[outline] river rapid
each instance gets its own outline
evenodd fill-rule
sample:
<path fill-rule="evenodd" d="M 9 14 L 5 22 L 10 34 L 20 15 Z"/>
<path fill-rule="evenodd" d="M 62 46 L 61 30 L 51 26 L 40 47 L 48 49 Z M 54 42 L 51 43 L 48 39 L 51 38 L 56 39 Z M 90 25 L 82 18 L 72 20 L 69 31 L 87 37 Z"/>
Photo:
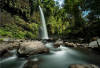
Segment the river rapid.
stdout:
<path fill-rule="evenodd" d="M 50 53 L 48 54 L 41 54 L 33 55 L 27 58 L 21 58 L 17 57 L 17 53 L 16 51 L 18 50 L 13 50 L 9 52 L 13 53 L 13 56 L 11 57 L 6 58 L 2 59 L 0 57 L 0 68 L 30 68 L 31 63 L 32 64 L 34 68 L 67 68 L 72 64 L 94 64 L 98 66 L 99 68 L 100 66 L 100 54 L 92 52 L 88 50 L 84 50 L 76 48 L 72 48 L 66 47 L 63 45 L 59 46 L 61 47 L 55 48 L 53 46 L 54 42 L 44 42 L 45 46 L 50 49 Z"/>

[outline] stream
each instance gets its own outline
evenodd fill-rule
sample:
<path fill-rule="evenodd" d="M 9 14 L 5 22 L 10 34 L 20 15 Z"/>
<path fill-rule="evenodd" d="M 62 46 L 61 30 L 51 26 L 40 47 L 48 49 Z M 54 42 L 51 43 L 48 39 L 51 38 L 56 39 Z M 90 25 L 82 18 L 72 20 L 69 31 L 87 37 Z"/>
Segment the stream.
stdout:
<path fill-rule="evenodd" d="M 36 64 L 32 66 L 36 66 L 36 68 L 67 68 L 72 64 L 94 64 L 98 66 L 99 68 L 100 66 L 100 56 L 99 54 L 90 52 L 89 50 L 85 51 L 81 49 L 73 48 L 66 47 L 63 45 L 59 46 L 61 47 L 55 48 L 52 46 L 54 42 L 45 42 L 45 46 L 50 49 L 50 53 L 48 54 L 43 54 L 33 55 L 27 58 L 19 58 L 18 59 L 16 50 L 9 51 L 14 54 L 12 55 L 14 56 L 2 59 L 0 57 L 0 68 L 24 68 L 22 67 L 31 60 L 31 63 L 35 63 Z"/>

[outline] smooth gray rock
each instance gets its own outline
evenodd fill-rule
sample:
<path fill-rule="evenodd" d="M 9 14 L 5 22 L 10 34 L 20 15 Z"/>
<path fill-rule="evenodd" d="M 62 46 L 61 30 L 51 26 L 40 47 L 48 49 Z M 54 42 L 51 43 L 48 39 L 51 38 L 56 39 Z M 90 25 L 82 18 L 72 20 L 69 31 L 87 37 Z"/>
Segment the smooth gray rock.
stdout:
<path fill-rule="evenodd" d="M 98 46 L 97 41 L 93 41 L 89 43 L 89 47 L 92 48 L 98 48 Z"/>
<path fill-rule="evenodd" d="M 32 41 L 34 42 L 28 41 L 30 42 L 24 42 L 20 44 L 20 48 L 19 48 L 18 52 L 20 55 L 24 55 L 28 56 L 40 53 L 48 53 L 49 51 L 49 49 L 45 47 L 45 46 L 42 42 L 38 41 Z"/>
<path fill-rule="evenodd" d="M 95 41 L 96 41 L 100 38 L 98 36 L 96 37 L 94 37 L 90 39 L 90 42 Z"/>
<path fill-rule="evenodd" d="M 57 41 L 53 44 L 56 45 L 62 45 L 63 44 L 63 40 L 59 38 L 60 39 L 56 40 Z"/>

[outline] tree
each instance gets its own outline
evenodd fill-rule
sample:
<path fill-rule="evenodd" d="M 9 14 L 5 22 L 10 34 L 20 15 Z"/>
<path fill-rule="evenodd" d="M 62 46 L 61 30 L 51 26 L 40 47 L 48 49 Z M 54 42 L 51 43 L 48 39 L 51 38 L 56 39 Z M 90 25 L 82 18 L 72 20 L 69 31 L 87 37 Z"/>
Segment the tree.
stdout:
<path fill-rule="evenodd" d="M 94 14 L 99 20 L 100 14 L 100 0 L 86 0 L 85 3 L 84 9 L 85 8 L 84 10 L 92 11 L 89 13 L 96 13 Z"/>
<path fill-rule="evenodd" d="M 65 7 L 63 8 L 65 8 L 67 13 L 73 16 L 75 21 L 75 25 L 76 29 L 78 29 L 80 25 L 82 30 L 82 36 L 83 34 L 83 26 L 81 18 L 82 19 L 81 17 L 83 16 L 81 15 L 82 13 L 80 5 L 81 7 L 84 3 L 84 0 L 65 0 Z"/>

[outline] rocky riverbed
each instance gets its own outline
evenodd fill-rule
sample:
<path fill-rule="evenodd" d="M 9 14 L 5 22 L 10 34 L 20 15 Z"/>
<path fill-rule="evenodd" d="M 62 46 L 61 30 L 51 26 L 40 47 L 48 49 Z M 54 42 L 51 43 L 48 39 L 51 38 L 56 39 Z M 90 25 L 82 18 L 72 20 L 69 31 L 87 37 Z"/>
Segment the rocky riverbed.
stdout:
<path fill-rule="evenodd" d="M 67 56 L 67 51 L 69 50 L 69 53 L 70 55 L 72 50 L 69 49 L 70 48 L 66 49 L 67 46 L 68 47 L 81 48 L 91 48 L 91 49 L 93 48 L 88 46 L 90 46 L 89 43 L 82 43 L 68 42 L 69 41 L 64 42 L 64 40 L 60 39 L 61 38 L 55 40 L 55 41 L 53 44 L 49 44 L 49 42 L 47 42 L 47 41 L 54 41 L 54 40 L 55 39 L 50 39 L 46 41 L 44 44 L 45 40 L 42 41 L 41 39 L 41 41 L 35 40 L 34 41 L 32 40 L 16 39 L 11 39 L 3 38 L 5 39 L 1 42 L 3 43 L 0 43 L 0 56 L 2 61 L 2 58 L 7 59 L 5 58 L 12 57 L 13 57 L 14 54 L 11 52 L 10 51 L 14 49 L 16 49 L 17 53 L 16 53 L 17 55 L 15 56 L 24 57 L 28 57 L 40 54 L 51 54 L 53 51 L 58 51 L 58 53 L 59 55 L 63 54 L 64 52 L 67 58 Z M 38 64 L 42 62 L 40 59 L 35 61 L 29 59 L 27 62 L 27 63 L 24 64 L 23 68 L 27 68 L 28 67 L 33 68 L 37 68 L 39 67 Z M 66 67 L 69 68 L 67 67 L 72 68 L 81 68 L 79 67 L 84 68 L 100 68 L 92 64 L 89 65 L 85 63 L 85 65 L 84 65 L 80 62 L 81 63 L 77 63 L 77 65 L 73 65 L 69 64 L 71 65 Z M 62 58 L 64 57 L 64 59 L 61 60 L 63 62 L 65 60 L 69 59 L 71 58 L 68 58 L 65 59 L 65 57 L 62 55 Z M 48 57 L 47 56 L 49 57 L 49 55 L 44 55 L 44 56 Z M 56 53 L 53 55 L 56 56 Z M 72 59 L 75 58 L 74 56 Z M 1 61 L 0 64 L 1 62 L 3 66 L 3 64 Z M 76 53 L 75 57 L 77 55 Z M 48 65 L 47 68 L 49 68 Z M 43 59 L 45 60 L 44 57 Z M 66 46 L 65 48 L 64 46 Z M 72 55 L 74 55 L 73 53 Z M 42 58 L 43 55 L 41 57 Z M 57 57 L 60 57 L 61 58 L 60 56 Z M 60 59 L 59 61 L 60 63 Z M 16 68 L 18 68 L 17 66 Z M 63 44 L 63 47 L 62 46 Z M 63 49 L 65 50 L 62 50 Z M 61 50 L 61 53 L 60 52 Z M 39 60 L 39 63 L 38 62 Z M 31 64 L 28 64 L 29 63 Z"/>

